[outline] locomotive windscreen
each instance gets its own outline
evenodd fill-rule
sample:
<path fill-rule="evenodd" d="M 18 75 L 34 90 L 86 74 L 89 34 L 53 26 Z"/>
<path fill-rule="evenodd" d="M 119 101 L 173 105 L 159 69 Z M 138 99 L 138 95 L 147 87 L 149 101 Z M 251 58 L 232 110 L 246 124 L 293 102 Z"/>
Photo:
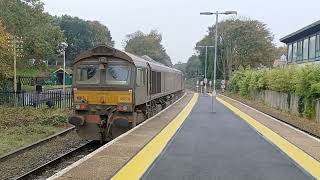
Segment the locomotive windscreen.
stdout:
<path fill-rule="evenodd" d="M 130 68 L 129 66 L 121 65 L 108 65 L 107 69 L 106 70 L 106 82 L 107 84 L 116 85 L 127 85 L 129 84 L 130 76 Z"/>
<path fill-rule="evenodd" d="M 77 68 L 77 83 L 80 84 L 98 84 L 100 81 L 100 71 L 98 67 L 98 65 L 79 65 Z"/>

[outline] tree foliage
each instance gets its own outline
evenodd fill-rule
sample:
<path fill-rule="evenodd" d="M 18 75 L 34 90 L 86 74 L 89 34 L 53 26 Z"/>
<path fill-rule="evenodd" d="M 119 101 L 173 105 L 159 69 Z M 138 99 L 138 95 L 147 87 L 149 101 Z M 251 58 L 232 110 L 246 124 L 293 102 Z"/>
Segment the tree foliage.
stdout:
<path fill-rule="evenodd" d="M 188 59 L 188 61 L 186 67 L 186 77 L 189 78 L 198 78 L 198 77 L 200 73 L 200 61 L 198 57 L 199 56 L 194 55 L 192 56 Z"/>
<path fill-rule="evenodd" d="M 266 25 L 259 21 L 247 19 L 232 19 L 223 21 L 218 24 L 218 49 L 217 53 L 218 57 L 218 69 L 217 67 L 218 78 L 226 79 L 231 73 L 233 69 L 237 69 L 241 66 L 245 67 L 249 66 L 253 68 L 263 66 L 271 66 L 275 58 L 275 48 L 273 42 L 273 36 L 266 26 Z M 216 26 L 209 27 L 209 33 L 202 40 L 197 43 L 197 46 L 202 45 L 214 45 L 215 35 L 215 30 Z M 214 48 L 208 48 L 208 77 L 212 78 L 213 66 Z M 205 52 L 204 48 L 196 48 L 200 53 L 199 57 L 201 62 L 202 69 L 204 69 Z"/>
<path fill-rule="evenodd" d="M 67 63 L 70 64 L 81 51 L 86 50 L 95 46 L 99 44 L 106 44 L 110 46 L 114 46 L 114 42 L 112 39 L 111 34 L 107 27 L 103 25 L 97 21 L 86 21 L 81 19 L 77 17 L 73 17 L 66 15 L 60 17 L 56 17 L 56 23 L 61 29 L 64 33 L 68 46 L 67 50 L 66 48 Z"/>
<path fill-rule="evenodd" d="M 60 30 L 59 27 L 54 25 L 52 17 L 48 14 L 44 12 L 43 3 L 39 0 L 0 0 L 0 16 L 3 20 L 6 26 L 8 31 L 14 36 L 22 37 L 24 42 L 23 44 L 24 48 L 24 53 L 25 59 L 34 59 L 39 62 L 54 55 L 56 51 L 56 48 L 63 39 L 63 34 Z M 17 64 L 23 64 L 22 62 Z"/>
<path fill-rule="evenodd" d="M 176 69 L 181 70 L 179 71 L 183 72 L 184 75 L 186 75 L 186 69 L 187 63 L 178 62 L 176 65 L 175 63 L 173 67 Z"/>
<path fill-rule="evenodd" d="M 2 21 L 0 18 L 0 71 L 0 80 L 11 76 L 12 74 L 12 59 L 10 56 L 10 50 L 11 50 L 8 43 L 8 38 L 12 36 L 6 31 L 6 30 L 3 24 L 2 25 Z"/>
<path fill-rule="evenodd" d="M 172 66 L 172 64 L 171 60 L 162 44 L 161 45 L 162 39 L 162 35 L 153 29 L 149 34 L 144 34 L 144 33 L 140 31 L 127 35 L 127 39 L 125 42 L 125 51 L 141 56 L 146 55 L 153 59 L 154 60 L 168 66 Z"/>

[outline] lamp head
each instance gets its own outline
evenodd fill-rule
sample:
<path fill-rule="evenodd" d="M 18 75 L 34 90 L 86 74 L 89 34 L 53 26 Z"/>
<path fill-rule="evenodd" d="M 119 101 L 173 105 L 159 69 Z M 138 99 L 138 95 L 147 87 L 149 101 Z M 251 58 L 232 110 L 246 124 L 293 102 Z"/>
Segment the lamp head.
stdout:
<path fill-rule="evenodd" d="M 215 13 L 211 12 L 200 12 L 200 15 L 213 15 Z"/>
<path fill-rule="evenodd" d="M 228 15 L 233 14 L 237 15 L 237 11 L 225 11 L 224 14 Z"/>

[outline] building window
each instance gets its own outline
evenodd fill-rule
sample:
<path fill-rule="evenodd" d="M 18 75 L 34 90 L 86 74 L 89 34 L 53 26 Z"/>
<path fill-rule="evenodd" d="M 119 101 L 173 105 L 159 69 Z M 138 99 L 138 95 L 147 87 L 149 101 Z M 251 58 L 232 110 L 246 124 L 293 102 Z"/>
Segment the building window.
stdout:
<path fill-rule="evenodd" d="M 320 34 L 317 35 L 316 44 L 316 57 L 320 57 Z"/>
<path fill-rule="evenodd" d="M 309 38 L 305 38 L 307 39 L 304 39 L 303 46 L 303 59 L 306 60 L 309 58 Z"/>
<path fill-rule="evenodd" d="M 292 62 L 292 44 L 288 44 L 288 54 L 287 59 L 288 57 L 288 62 Z"/>
<path fill-rule="evenodd" d="M 296 61 L 297 59 L 297 42 L 293 43 L 293 53 L 292 57 L 293 61 Z"/>
<path fill-rule="evenodd" d="M 315 57 L 315 48 L 316 40 L 316 36 L 312 36 L 310 37 L 309 48 L 309 57 L 310 59 L 314 59 Z"/>
<path fill-rule="evenodd" d="M 297 44 L 297 61 L 303 60 L 302 59 L 302 53 L 303 48 L 302 44 L 303 46 L 303 41 L 299 41 Z"/>

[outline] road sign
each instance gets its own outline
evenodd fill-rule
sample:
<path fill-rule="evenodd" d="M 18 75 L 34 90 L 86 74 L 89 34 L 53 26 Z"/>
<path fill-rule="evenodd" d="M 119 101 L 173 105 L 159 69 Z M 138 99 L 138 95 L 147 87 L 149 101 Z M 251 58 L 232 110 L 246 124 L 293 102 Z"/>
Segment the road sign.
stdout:
<path fill-rule="evenodd" d="M 210 87 L 212 85 L 212 81 L 209 81 Z"/>
<path fill-rule="evenodd" d="M 199 81 L 196 81 L 196 84 L 199 85 Z"/>
<path fill-rule="evenodd" d="M 208 79 L 206 78 L 204 78 L 204 83 L 207 84 Z"/>
<path fill-rule="evenodd" d="M 221 80 L 221 84 L 225 85 L 225 80 Z"/>
<path fill-rule="evenodd" d="M 200 85 L 203 86 L 203 81 L 200 81 Z"/>

